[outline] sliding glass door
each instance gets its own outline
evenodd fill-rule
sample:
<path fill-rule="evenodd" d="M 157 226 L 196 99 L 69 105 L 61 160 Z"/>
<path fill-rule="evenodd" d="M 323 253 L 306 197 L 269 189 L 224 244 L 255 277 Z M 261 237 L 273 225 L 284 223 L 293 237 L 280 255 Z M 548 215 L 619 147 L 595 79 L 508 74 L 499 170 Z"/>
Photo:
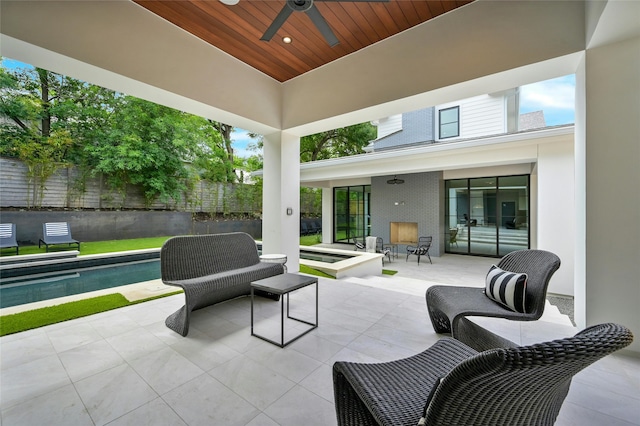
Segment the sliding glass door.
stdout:
<path fill-rule="evenodd" d="M 365 236 L 370 235 L 370 196 L 371 194 L 370 185 L 361 185 L 357 186 L 339 187 L 334 188 L 334 242 L 352 243 L 356 239 L 363 241 Z"/>
<path fill-rule="evenodd" d="M 494 177 L 450 180 L 445 182 L 445 208 L 446 222 L 445 251 L 449 253 L 469 254 L 501 257 L 512 251 L 529 248 L 529 175 Z"/>

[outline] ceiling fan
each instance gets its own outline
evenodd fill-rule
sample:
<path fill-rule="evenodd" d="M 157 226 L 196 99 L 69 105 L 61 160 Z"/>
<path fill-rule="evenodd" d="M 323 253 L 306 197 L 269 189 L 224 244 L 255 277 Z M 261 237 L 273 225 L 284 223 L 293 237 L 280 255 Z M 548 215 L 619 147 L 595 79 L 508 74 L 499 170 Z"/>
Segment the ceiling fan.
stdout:
<path fill-rule="evenodd" d="M 305 12 L 320 32 L 331 47 L 337 45 L 339 41 L 324 18 L 314 4 L 314 0 L 290 0 L 286 0 L 286 3 L 260 39 L 264 41 L 270 41 L 275 34 L 285 22 L 292 12 Z M 387 2 L 390 0 L 315 0 L 316 1 L 329 1 L 374 2 Z"/>

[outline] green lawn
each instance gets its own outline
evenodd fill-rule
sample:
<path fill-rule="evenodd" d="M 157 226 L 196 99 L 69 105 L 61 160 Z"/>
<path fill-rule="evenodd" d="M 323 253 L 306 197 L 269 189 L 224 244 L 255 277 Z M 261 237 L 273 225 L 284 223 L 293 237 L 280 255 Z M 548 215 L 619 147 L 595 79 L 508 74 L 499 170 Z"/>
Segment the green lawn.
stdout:
<path fill-rule="evenodd" d="M 165 241 L 170 237 L 167 236 L 163 237 L 145 238 L 88 242 L 82 242 L 81 245 L 80 255 L 89 255 L 123 251 L 154 248 L 160 248 Z M 300 236 L 300 245 L 305 246 L 309 246 L 317 244 L 321 242 L 321 235 Z M 37 244 L 32 246 L 20 246 L 20 255 L 45 253 L 45 247 L 38 248 Z M 9 251 L 3 251 L 0 255 L 5 256 L 16 255 Z M 52 246 L 51 251 L 60 250 L 65 246 Z"/>
<path fill-rule="evenodd" d="M 80 248 L 80 255 L 86 255 L 107 253 L 114 252 L 153 248 L 160 248 L 165 241 L 170 237 L 166 236 L 164 237 L 145 238 L 88 242 L 82 242 Z M 37 244 L 32 246 L 20 246 L 19 250 L 21 255 L 45 253 L 45 247 L 38 248 Z M 50 251 L 54 251 L 64 249 L 63 245 L 50 247 Z M 7 256 L 11 255 L 7 250 L 1 254 Z"/>
<path fill-rule="evenodd" d="M 90 298 L 32 310 L 24 312 L 1 316 L 0 319 L 0 336 L 16 333 L 36 328 L 102 312 L 147 301 L 180 293 L 181 290 L 172 293 L 132 302 L 128 301 L 122 294 L 117 293 Z"/>

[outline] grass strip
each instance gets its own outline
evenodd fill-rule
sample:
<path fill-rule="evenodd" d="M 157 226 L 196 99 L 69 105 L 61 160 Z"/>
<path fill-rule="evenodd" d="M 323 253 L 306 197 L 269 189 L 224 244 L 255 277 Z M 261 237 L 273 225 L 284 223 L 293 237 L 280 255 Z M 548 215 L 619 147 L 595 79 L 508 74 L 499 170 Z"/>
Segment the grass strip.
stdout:
<path fill-rule="evenodd" d="M 123 295 L 119 293 L 111 294 L 65 303 L 58 305 L 36 309 L 29 311 L 6 315 L 0 317 L 0 336 L 4 336 L 69 320 L 115 309 L 181 293 L 183 291 L 177 291 L 170 293 L 161 295 L 132 302 L 128 301 Z"/>
<path fill-rule="evenodd" d="M 161 237 L 143 238 L 119 240 L 113 240 L 89 242 L 81 242 L 80 249 L 80 256 L 133 250 L 157 248 L 160 248 L 166 240 L 170 238 L 168 235 Z M 37 245 L 27 246 L 20 245 L 20 255 L 36 254 L 45 253 L 45 246 L 39 247 Z M 68 251 L 69 249 L 63 245 L 58 246 L 52 246 L 51 251 Z M 8 252 L 0 253 L 1 256 L 10 256 Z"/>
<path fill-rule="evenodd" d="M 324 278 L 335 279 L 335 277 L 318 270 L 309 267 L 305 265 L 300 264 L 299 267 L 299 272 Z"/>
<path fill-rule="evenodd" d="M 398 273 L 398 271 L 392 270 L 383 269 L 382 272 L 383 275 L 394 275 Z"/>

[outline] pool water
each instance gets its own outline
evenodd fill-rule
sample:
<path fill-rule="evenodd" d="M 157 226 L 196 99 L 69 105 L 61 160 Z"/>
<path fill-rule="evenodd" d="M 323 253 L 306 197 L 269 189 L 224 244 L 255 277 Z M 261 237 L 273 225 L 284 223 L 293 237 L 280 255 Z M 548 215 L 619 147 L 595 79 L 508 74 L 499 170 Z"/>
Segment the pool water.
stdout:
<path fill-rule="evenodd" d="M 129 262 L 119 263 L 35 274 L 7 278 L 3 278 L 0 287 L 0 308 L 3 308 L 105 289 L 157 279 L 161 278 L 160 265 L 160 260 L 156 258 Z M 333 263 L 353 257 L 348 255 L 330 254 L 304 250 L 300 250 L 301 259 L 313 260 L 328 263 Z"/>
<path fill-rule="evenodd" d="M 61 297 L 126 285 L 160 278 L 160 259 L 147 260 L 63 271 L 3 279 L 0 288 L 0 308 L 8 307 Z"/>
<path fill-rule="evenodd" d="M 309 251 L 301 250 L 300 253 L 300 259 L 312 260 L 327 263 L 333 263 L 347 259 L 352 258 L 353 256 L 330 253 L 330 254 L 318 252 Z"/>

